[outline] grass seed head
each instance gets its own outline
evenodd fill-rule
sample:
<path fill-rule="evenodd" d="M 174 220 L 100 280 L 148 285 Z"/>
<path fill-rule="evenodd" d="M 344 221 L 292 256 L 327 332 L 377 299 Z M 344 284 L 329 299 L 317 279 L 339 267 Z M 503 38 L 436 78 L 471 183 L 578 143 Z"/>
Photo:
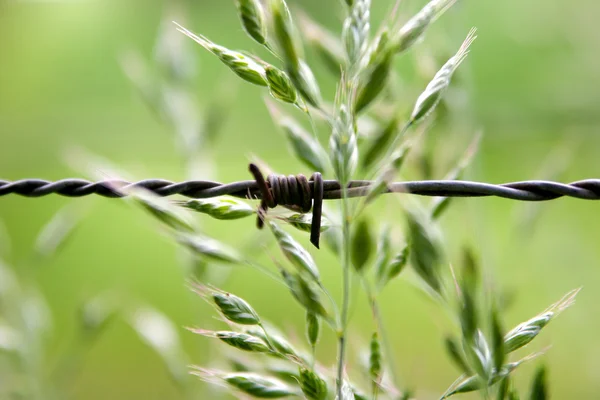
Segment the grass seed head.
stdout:
<path fill-rule="evenodd" d="M 298 40 L 296 30 L 288 7 L 285 0 L 270 0 L 269 5 L 269 9 L 273 20 L 274 36 L 279 48 L 282 53 L 282 58 L 287 68 L 293 71 L 298 71 L 300 67 L 300 61 L 303 56 L 303 52 L 301 44 Z"/>
<path fill-rule="evenodd" d="M 354 111 L 358 114 L 365 110 L 382 93 L 388 82 L 392 66 L 393 54 L 388 44 L 388 32 L 384 30 L 379 35 L 374 49 L 371 53 L 369 62 L 366 67 L 366 71 L 362 75 L 354 101 Z"/>
<path fill-rule="evenodd" d="M 271 327 L 268 332 L 268 338 L 263 329 L 252 328 L 245 331 L 249 334 L 260 338 L 263 342 L 267 343 L 271 343 L 274 348 L 280 355 L 298 362 L 304 362 L 304 357 L 300 355 L 298 351 L 276 330 Z"/>
<path fill-rule="evenodd" d="M 476 31 L 473 27 L 469 33 L 457 53 L 447 61 L 428 84 L 423 93 L 418 97 L 410 118 L 410 122 L 414 124 L 421 121 L 430 114 L 431 114 L 440 101 L 445 91 L 449 86 L 453 74 L 468 54 L 470 46 L 476 37 Z"/>
<path fill-rule="evenodd" d="M 299 368 L 299 384 L 302 391 L 306 398 L 310 400 L 326 400 L 328 397 L 328 392 L 327 383 L 317 373 L 312 370 L 305 368 Z"/>
<path fill-rule="evenodd" d="M 309 45 L 315 50 L 325 65 L 333 74 L 338 75 L 342 67 L 345 63 L 345 59 L 344 50 L 339 39 L 326 29 L 313 20 L 307 15 L 303 13 L 300 16 L 300 28 Z"/>
<path fill-rule="evenodd" d="M 298 95 L 292 82 L 285 72 L 269 65 L 265 67 L 266 76 L 270 93 L 274 98 L 292 104 L 297 104 L 298 99 Z"/>
<path fill-rule="evenodd" d="M 282 129 L 295 156 L 313 171 L 317 171 L 323 173 L 328 169 L 328 161 L 326 153 L 320 143 L 295 120 L 291 117 L 280 112 L 271 102 L 266 102 L 273 121 Z"/>
<path fill-rule="evenodd" d="M 401 28 L 394 40 L 395 52 L 403 52 L 410 48 L 422 38 L 429 25 L 445 11 L 453 5 L 456 0 L 432 0 L 427 4 Z"/>
<path fill-rule="evenodd" d="M 260 0 L 236 0 L 236 4 L 243 28 L 248 35 L 258 43 L 262 45 L 267 45 L 267 27 L 265 19 L 263 7 Z"/>
<path fill-rule="evenodd" d="M 212 295 L 212 299 L 219 309 L 222 315 L 227 319 L 235 323 L 245 325 L 256 325 L 260 323 L 260 318 L 253 308 L 244 300 L 232 294 L 215 291 Z"/>
<path fill-rule="evenodd" d="M 350 113 L 346 106 L 341 105 L 336 119 L 333 125 L 333 130 L 330 139 L 330 156 L 337 178 L 343 186 L 350 180 L 355 171 L 358 159 L 358 151 L 356 135 L 354 124 Z"/>
<path fill-rule="evenodd" d="M 318 316 L 314 312 L 307 311 L 306 316 L 306 333 L 307 339 L 310 345 L 314 348 L 318 342 L 320 333 L 320 321 Z"/>
<path fill-rule="evenodd" d="M 195 232 L 195 226 L 189 215 L 179 208 L 174 205 L 166 199 L 157 196 L 145 189 L 130 189 L 126 194 L 135 202 L 157 219 L 177 232 L 186 233 L 191 233 Z"/>
<path fill-rule="evenodd" d="M 319 293 L 312 283 L 307 281 L 299 274 L 292 274 L 283 269 L 281 269 L 282 276 L 286 284 L 290 290 L 294 298 L 310 313 L 327 318 L 328 314 L 320 299 Z"/>
<path fill-rule="evenodd" d="M 370 12 L 371 0 L 356 0 L 351 7 L 350 13 L 344 24 L 342 36 L 350 68 L 356 68 L 361 61 L 367 49 L 370 30 Z"/>
<path fill-rule="evenodd" d="M 267 353 L 271 351 L 265 342 L 254 336 L 243 333 L 230 331 L 218 331 L 216 332 L 211 332 L 212 335 L 227 344 L 237 349 L 249 352 L 262 353 Z M 197 330 L 192 330 L 192 332 L 202 334 L 204 334 Z"/>
<path fill-rule="evenodd" d="M 363 273 L 372 254 L 374 241 L 369 222 L 366 217 L 358 220 L 354 226 L 354 233 L 351 240 L 351 259 L 354 267 L 358 273 Z"/>
<path fill-rule="evenodd" d="M 223 375 L 222 379 L 231 386 L 244 393 L 257 398 L 282 398 L 290 396 L 296 396 L 297 394 L 294 390 L 282 382 L 273 378 L 268 377 L 264 377 L 254 373 L 231 373 Z"/>
<path fill-rule="evenodd" d="M 242 262 L 242 257 L 237 251 L 214 239 L 199 235 L 179 234 L 175 236 L 179 243 L 183 245 L 202 258 L 208 260 L 224 263 L 234 264 Z"/>
<path fill-rule="evenodd" d="M 258 62 L 242 53 L 225 48 L 212 42 L 204 36 L 195 34 L 180 25 L 176 23 L 178 30 L 195 41 L 203 47 L 215 55 L 231 70 L 241 78 L 250 83 L 262 86 L 268 86 L 265 68 Z"/>
<path fill-rule="evenodd" d="M 269 223 L 273 233 L 283 253 L 286 257 L 300 272 L 309 276 L 316 282 L 319 282 L 320 276 L 318 269 L 310 253 L 295 240 L 286 232 L 273 222 Z"/>
<path fill-rule="evenodd" d="M 411 251 L 412 265 L 416 273 L 437 293 L 441 293 L 442 287 L 442 281 L 440 268 L 442 255 L 441 252 L 441 247 L 436 236 L 429 223 L 420 216 L 412 212 L 407 213 L 408 234 L 411 244 Z"/>
<path fill-rule="evenodd" d="M 396 278 L 404 269 L 408 262 L 411 247 L 407 243 L 402 249 L 392 260 L 387 268 L 387 272 L 385 276 L 385 280 L 384 285 L 388 282 Z"/>
<path fill-rule="evenodd" d="M 224 197 L 218 197 L 220 198 L 206 199 L 195 199 L 173 202 L 178 205 L 201 213 L 206 214 L 216 219 L 223 220 L 231 220 L 243 218 L 254 214 L 255 210 L 251 206 L 244 202 L 234 198 Z"/>
<path fill-rule="evenodd" d="M 312 214 L 292 214 L 294 215 L 286 216 L 279 217 L 277 218 L 287 223 L 297 229 L 304 232 L 311 232 L 312 222 Z M 331 222 L 326 218 L 322 216 L 321 223 L 321 232 L 323 232 L 330 228 Z"/>
<path fill-rule="evenodd" d="M 321 92 L 317 81 L 311 69 L 304 60 L 300 59 L 298 62 L 297 68 L 292 68 L 288 66 L 286 70 L 295 87 L 306 102 L 316 108 L 320 108 L 322 101 Z"/>

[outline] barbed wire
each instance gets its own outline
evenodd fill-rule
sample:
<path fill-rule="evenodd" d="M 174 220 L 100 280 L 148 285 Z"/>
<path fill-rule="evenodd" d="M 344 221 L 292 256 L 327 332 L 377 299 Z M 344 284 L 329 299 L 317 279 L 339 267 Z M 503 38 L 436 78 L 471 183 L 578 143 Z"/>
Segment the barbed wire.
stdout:
<path fill-rule="evenodd" d="M 263 198 L 256 180 L 249 180 L 230 183 L 222 183 L 211 181 L 192 180 L 180 182 L 158 179 L 149 179 L 132 182 L 121 180 L 105 180 L 96 182 L 75 178 L 69 178 L 56 181 L 51 181 L 40 179 L 25 179 L 14 181 L 0 180 L 0 196 L 14 194 L 26 197 L 39 197 L 55 194 L 68 197 L 80 197 L 95 194 L 103 197 L 112 198 L 124 197 L 129 190 L 136 188 L 143 188 L 161 197 L 177 195 L 193 198 L 209 198 L 227 195 L 243 198 Z M 551 181 L 533 180 L 496 184 L 457 180 L 433 180 L 394 182 L 388 184 L 383 193 L 401 193 L 425 196 L 460 197 L 484 197 L 491 196 L 524 201 L 541 201 L 552 200 L 563 196 L 589 200 L 600 200 L 600 179 L 588 179 L 565 184 Z M 375 182 L 366 180 L 349 181 L 347 192 L 348 197 L 365 197 Z M 323 180 L 323 200 L 341 199 L 343 193 L 337 180 Z"/>
<path fill-rule="evenodd" d="M 130 182 L 123 180 L 107 180 L 95 182 L 77 178 L 52 181 L 37 179 L 27 179 L 12 181 L 0 180 L 0 196 L 15 194 L 27 197 L 38 197 L 54 194 L 70 197 L 80 197 L 94 194 L 109 198 L 125 197 L 134 189 L 145 189 L 159 196 L 181 195 L 192 198 L 210 198 L 225 195 L 261 200 L 258 210 L 257 223 L 259 229 L 263 227 L 268 209 L 281 205 L 305 213 L 312 209 L 312 217 L 310 241 L 319 249 L 322 212 L 322 204 L 324 200 L 340 199 L 344 194 L 340 182 L 333 180 L 323 180 L 320 173 L 313 174 L 310 180 L 301 174 L 288 176 L 271 174 L 265 179 L 259 168 L 251 163 L 248 169 L 255 179 L 224 184 L 218 182 L 193 180 L 180 182 L 158 179 L 149 179 L 136 182 Z M 476 197 L 493 196 L 522 201 L 545 201 L 565 196 L 589 200 L 600 200 L 600 179 L 589 179 L 565 184 L 551 181 L 535 180 L 497 184 L 455 180 L 428 180 L 384 183 L 381 193 L 405 193 L 426 196 L 459 197 Z M 347 197 L 360 197 L 369 195 L 380 182 L 367 180 L 355 180 L 348 183 L 345 193 Z"/>

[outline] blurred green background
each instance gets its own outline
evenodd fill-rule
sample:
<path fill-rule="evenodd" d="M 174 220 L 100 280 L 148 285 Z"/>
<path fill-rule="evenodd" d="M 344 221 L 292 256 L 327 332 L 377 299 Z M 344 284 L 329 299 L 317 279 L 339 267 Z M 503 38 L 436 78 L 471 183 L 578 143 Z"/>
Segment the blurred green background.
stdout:
<path fill-rule="evenodd" d="M 507 0 L 502 2 L 462 1 L 433 25 L 424 42 L 395 64 L 413 84 L 398 89 L 409 105 L 433 73 L 416 74 L 423 55 L 442 54 L 433 65 L 438 65 L 455 50 L 471 26 L 479 27 L 479 37 L 456 82 L 449 112 L 459 114 L 428 139 L 442 156 L 433 176 L 440 179 L 477 130 L 484 132 L 480 151 L 466 177 L 491 183 L 548 177 L 566 182 L 600 176 L 599 147 L 600 62 L 596 18 L 600 5 L 592 0 L 561 2 Z M 10 180 L 31 177 L 50 179 L 87 175 L 80 162 L 74 170 L 66 155 L 74 146 L 109 160 L 137 178 L 185 179 L 187 175 L 170 128 L 156 119 L 122 71 L 118 57 L 133 48 L 150 61 L 167 1 L 151 0 L 0 0 L 0 178 Z M 118 292 L 124 308 L 146 303 L 166 314 L 176 326 L 191 363 L 209 366 L 215 342 L 189 333 L 183 326 L 216 326 L 212 310 L 186 288 L 186 275 L 175 245 L 158 232 L 153 220 L 119 201 L 96 198 L 69 199 L 56 196 L 33 199 L 9 196 L 0 198 L 0 220 L 10 239 L 0 235 L 4 261 L 24 280 L 38 287 L 48 303 L 53 322 L 41 375 L 56 384 L 52 371 L 57 360 L 72 351 L 80 327 L 79 312 L 82 302 L 108 290 Z M 597 308 L 600 287 L 599 204 L 565 198 L 532 207 L 502 199 L 457 199 L 442 221 L 450 255 L 456 255 L 462 243 L 471 243 L 500 286 L 514 292 L 514 306 L 503 316 L 507 328 L 536 314 L 571 289 L 584 286 L 575 306 L 548 327 L 536 341 L 535 349 L 554 344 L 547 354 L 553 398 L 598 398 L 600 391 L 600 320 Z M 192 90 L 203 105 L 231 90 L 231 106 L 211 156 L 216 180 L 225 181 L 248 179 L 247 162 L 253 154 L 283 173 L 307 172 L 288 154 L 283 136 L 275 129 L 261 100 L 265 91 L 244 83 L 227 85 L 237 80 L 213 56 L 188 42 L 199 68 Z M 83 362 L 63 377 L 68 394 L 77 399 L 184 398 L 158 357 L 122 319 L 115 319 L 86 351 L 75 351 Z M 417 389 L 418 398 L 435 398 L 456 378 L 457 372 L 443 352 L 442 339 L 449 327 L 441 313 L 407 284 L 398 280 L 386 291 L 381 301 L 403 382 Z M 235 269 L 223 287 L 244 297 L 263 315 L 289 331 L 301 323 L 304 314 L 280 287 L 250 271 Z M 233 1 L 181 1 L 186 26 L 230 48 L 258 50 L 240 28 Z M 87 210 L 72 240 L 53 259 L 35 263 L 30 254 L 39 230 L 59 209 L 74 202 Z M 199 216 L 206 233 L 235 245 L 258 239 L 253 220 L 216 223 Z M 338 1 L 290 1 L 336 33 L 341 30 L 342 8 Z M 356 292 L 351 344 L 361 345 L 370 335 L 372 324 L 362 293 Z M 313 250 L 328 284 L 338 296 L 339 269 L 331 256 Z M 335 86 L 314 55 L 308 54 L 329 100 Z M 325 362 L 335 360 L 333 339 L 326 335 L 319 350 Z M 423 1 L 403 0 L 400 9 L 404 20 L 422 6 Z M 389 2 L 376 0 L 373 6 L 373 21 L 381 20 L 390 8 Z M 517 382 L 524 387 L 533 368 L 529 364 L 517 373 Z M 203 393 L 207 384 L 193 381 L 194 390 Z M 526 219 L 532 212 L 540 213 L 535 221 Z M 195 398 L 213 398 L 208 390 Z M 0 387 L 9 384 L 8 378 L 0 378 Z"/>

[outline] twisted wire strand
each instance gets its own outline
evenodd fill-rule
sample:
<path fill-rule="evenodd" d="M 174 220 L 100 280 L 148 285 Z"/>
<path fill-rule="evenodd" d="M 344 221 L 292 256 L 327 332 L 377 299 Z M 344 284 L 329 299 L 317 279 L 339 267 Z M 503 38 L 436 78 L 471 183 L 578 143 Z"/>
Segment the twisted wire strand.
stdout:
<path fill-rule="evenodd" d="M 54 194 L 69 197 L 80 197 L 94 194 L 109 198 L 123 197 L 130 189 L 143 188 L 159 196 L 181 195 L 192 198 L 209 198 L 224 195 L 229 195 L 241 198 L 264 198 L 255 179 L 224 184 L 212 181 L 201 181 L 195 180 L 180 182 L 158 179 L 150 179 L 132 182 L 121 180 L 107 180 L 95 182 L 74 178 L 55 181 L 36 179 L 25 179 L 14 181 L 0 180 L 0 196 L 15 194 L 26 197 L 38 197 Z M 453 180 L 435 180 L 394 182 L 389 184 L 385 193 L 402 193 L 426 196 L 461 197 L 480 197 L 491 196 L 524 201 L 541 201 L 552 200 L 563 196 L 589 200 L 600 200 L 600 179 L 587 179 L 566 184 L 551 181 L 535 180 L 498 184 Z M 342 192 L 339 182 L 334 180 L 323 180 L 323 200 L 341 199 Z M 349 197 L 365 197 L 374 181 L 350 181 L 347 191 Z M 271 174 L 267 181 L 274 181 Z M 289 176 L 281 178 L 288 180 Z"/>

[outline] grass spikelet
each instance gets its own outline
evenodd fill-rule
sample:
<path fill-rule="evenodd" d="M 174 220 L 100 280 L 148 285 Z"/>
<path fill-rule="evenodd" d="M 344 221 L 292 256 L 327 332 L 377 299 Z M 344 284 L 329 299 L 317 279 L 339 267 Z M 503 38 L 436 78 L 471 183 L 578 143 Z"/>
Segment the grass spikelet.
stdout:
<path fill-rule="evenodd" d="M 282 54 L 282 58 L 287 68 L 293 71 L 298 71 L 300 68 L 300 61 L 303 57 L 303 53 L 301 45 L 298 40 L 296 30 L 288 7 L 285 0 L 270 0 L 269 5 L 269 10 L 273 20 L 274 34 L 275 39 Z"/>
<path fill-rule="evenodd" d="M 351 258 L 353 266 L 358 273 L 363 273 L 372 254 L 373 246 L 374 241 L 369 222 L 368 222 L 367 218 L 360 218 L 354 225 L 354 233 L 351 242 Z"/>
<path fill-rule="evenodd" d="M 260 329 L 252 328 L 245 331 L 249 334 L 255 336 L 259 338 L 266 343 L 270 343 L 275 351 L 279 353 L 280 355 L 295 361 L 296 362 L 304 362 L 304 358 L 299 353 L 283 336 L 273 328 L 269 328 L 268 334 L 266 333 L 266 329 Z"/>
<path fill-rule="evenodd" d="M 392 280 L 399 276 L 404 269 L 408 262 L 411 247 L 407 243 L 402 249 L 392 260 L 386 270 L 383 281 L 380 285 L 383 287 Z"/>
<path fill-rule="evenodd" d="M 301 13 L 299 21 L 302 33 L 309 45 L 314 49 L 330 72 L 337 76 L 340 72 L 342 67 L 345 63 L 345 59 L 344 50 L 340 40 L 324 27 L 313 20 L 305 13 Z"/>
<path fill-rule="evenodd" d="M 256 312 L 245 300 L 230 293 L 222 292 L 213 289 L 211 296 L 215 304 L 223 316 L 230 321 L 243 325 L 256 325 L 260 324 L 260 318 Z"/>
<path fill-rule="evenodd" d="M 216 219 L 223 220 L 231 220 L 243 218 L 254 214 L 255 212 L 254 208 L 242 201 L 231 197 L 218 197 L 220 198 L 204 199 L 193 199 L 180 201 L 176 201 L 173 203 L 182 207 L 206 214 Z"/>
<path fill-rule="evenodd" d="M 395 115 L 386 122 L 378 131 L 373 139 L 370 140 L 366 149 L 361 153 L 361 165 L 363 170 L 367 170 L 377 163 L 381 157 L 388 149 L 390 144 L 395 137 L 397 137 L 400 132 L 400 116 Z"/>
<path fill-rule="evenodd" d="M 445 11 L 453 5 L 456 0 L 432 0 L 427 4 L 401 28 L 394 40 L 394 47 L 396 52 L 403 52 L 411 47 L 422 38 L 429 25 Z"/>
<path fill-rule="evenodd" d="M 551 320 L 573 304 L 576 296 L 581 289 L 579 288 L 569 292 L 560 300 L 541 313 L 530 319 L 518 325 L 506 334 L 504 338 L 504 347 L 506 353 L 510 353 L 529 344 Z"/>
<path fill-rule="evenodd" d="M 135 188 L 127 191 L 127 194 L 132 201 L 139 205 L 157 219 L 169 227 L 178 232 L 189 233 L 195 232 L 195 227 L 189 215 L 166 199 L 159 197 L 144 189 Z"/>
<path fill-rule="evenodd" d="M 258 43 L 264 46 L 267 46 L 267 27 L 265 19 L 263 7 L 260 0 L 236 0 L 236 4 L 241 22 L 244 29 L 247 34 Z"/>
<path fill-rule="evenodd" d="M 407 212 L 408 236 L 410 238 L 411 246 L 412 265 L 416 272 L 435 292 L 440 293 L 442 288 L 442 284 L 440 267 L 441 257 L 441 248 L 435 234 L 424 219 L 413 212 Z"/>
<path fill-rule="evenodd" d="M 287 216 L 277 217 L 278 219 L 287 223 L 297 229 L 304 232 L 311 232 L 312 222 L 312 214 L 292 214 L 294 215 Z M 324 232 L 331 227 L 331 222 L 326 218 L 322 216 L 321 223 L 321 232 Z"/>
<path fill-rule="evenodd" d="M 268 377 L 264 377 L 255 373 L 230 373 L 222 376 L 222 379 L 231 386 L 244 393 L 257 398 L 282 398 L 292 396 L 297 396 L 297 393 L 291 388 L 282 382 L 273 378 Z"/>
<path fill-rule="evenodd" d="M 311 69 L 305 61 L 301 59 L 298 62 L 297 67 L 293 67 L 288 66 L 286 70 L 292 82 L 302 97 L 307 103 L 316 108 L 320 108 L 322 103 L 321 92 L 317 81 Z"/>
<path fill-rule="evenodd" d="M 217 338 L 230 346 L 243 351 L 258 353 L 266 353 L 271 352 L 271 350 L 264 341 L 252 335 L 231 331 L 211 331 L 191 328 L 190 331 L 203 336 Z"/>
<path fill-rule="evenodd" d="M 410 118 L 410 123 L 413 124 L 421 121 L 433 111 L 441 99 L 443 94 L 449 85 L 453 74 L 468 54 L 470 46 L 476 38 L 476 31 L 473 27 L 469 33 L 456 54 L 448 60 L 436 74 L 418 98 L 415 105 Z"/>
<path fill-rule="evenodd" d="M 265 67 L 266 76 L 270 93 L 274 98 L 292 104 L 297 104 L 298 96 L 295 88 L 292 82 L 286 73 L 272 66 L 269 65 Z"/>
<path fill-rule="evenodd" d="M 300 272 L 309 276 L 316 282 L 320 282 L 320 275 L 317 267 L 310 253 L 287 233 L 281 229 L 278 225 L 271 221 L 270 226 L 272 231 L 277 241 L 282 252 L 286 257 Z"/>
<path fill-rule="evenodd" d="M 281 268 L 281 273 L 283 278 L 295 299 L 309 312 L 316 315 L 328 318 L 328 314 L 320 299 L 319 293 L 312 283 L 307 281 L 299 274 L 292 274 Z"/>
<path fill-rule="evenodd" d="M 354 101 L 354 112 L 358 114 L 365 110 L 382 92 L 388 81 L 392 65 L 393 53 L 389 46 L 389 40 L 388 33 L 385 29 L 378 36 L 374 49 L 371 53 L 369 62 L 360 79 L 360 83 L 357 90 Z"/>
<path fill-rule="evenodd" d="M 307 339 L 309 343 L 313 349 L 313 353 L 318 342 L 320 334 L 320 323 L 319 318 L 314 312 L 307 311 L 306 316 L 306 333 Z"/>
<path fill-rule="evenodd" d="M 344 24 L 343 33 L 342 35 L 350 70 L 354 69 L 358 66 L 364 55 L 367 49 L 370 30 L 370 12 L 371 0 L 356 0 L 351 7 L 350 13 Z"/>
<path fill-rule="evenodd" d="M 459 346 L 453 338 L 447 337 L 444 342 L 446 350 L 451 359 L 460 370 L 469 376 L 472 372 L 465 358 L 464 354 L 461 350 Z"/>
<path fill-rule="evenodd" d="M 272 102 L 267 102 L 267 106 L 274 121 L 282 130 L 285 135 L 292 150 L 296 157 L 312 170 L 324 173 L 328 168 L 328 159 L 325 151 L 319 142 L 296 121 L 291 117 L 280 112 Z"/>
<path fill-rule="evenodd" d="M 327 384 L 317 373 L 312 370 L 305 368 L 299 368 L 299 384 L 302 391 L 306 398 L 310 400 L 326 400 L 328 396 L 328 391 Z"/>
<path fill-rule="evenodd" d="M 537 369 L 532 383 L 531 392 L 529 398 L 531 400 L 547 400 L 549 397 L 547 387 L 547 377 L 546 368 L 542 365 Z"/>
<path fill-rule="evenodd" d="M 356 139 L 356 134 L 351 115 L 347 107 L 341 104 L 336 120 L 333 125 L 333 129 L 330 140 L 330 158 L 332 162 L 336 176 L 342 185 L 345 185 L 351 178 L 356 168 L 358 157 L 358 149 Z"/>
<path fill-rule="evenodd" d="M 224 263 L 231 264 L 242 263 L 242 256 L 235 250 L 214 239 L 199 235 L 181 234 L 177 234 L 176 238 L 178 242 L 186 247 L 199 256 L 204 259 Z"/>
<path fill-rule="evenodd" d="M 259 63 L 242 53 L 231 50 L 212 42 L 204 36 L 195 34 L 175 22 L 178 30 L 218 57 L 226 66 L 241 78 L 248 82 L 261 86 L 268 86 L 265 68 Z"/>

